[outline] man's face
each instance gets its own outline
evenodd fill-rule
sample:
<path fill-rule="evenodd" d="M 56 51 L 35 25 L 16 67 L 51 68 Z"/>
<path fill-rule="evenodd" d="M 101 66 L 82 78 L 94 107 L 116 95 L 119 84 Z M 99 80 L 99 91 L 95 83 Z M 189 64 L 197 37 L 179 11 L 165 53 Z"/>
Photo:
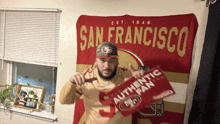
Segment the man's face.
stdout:
<path fill-rule="evenodd" d="M 107 57 L 105 58 L 96 58 L 96 65 L 100 71 L 101 73 L 104 77 L 108 77 L 112 75 L 113 72 L 118 65 L 118 58 L 116 57 L 111 57 L 113 58 Z"/>

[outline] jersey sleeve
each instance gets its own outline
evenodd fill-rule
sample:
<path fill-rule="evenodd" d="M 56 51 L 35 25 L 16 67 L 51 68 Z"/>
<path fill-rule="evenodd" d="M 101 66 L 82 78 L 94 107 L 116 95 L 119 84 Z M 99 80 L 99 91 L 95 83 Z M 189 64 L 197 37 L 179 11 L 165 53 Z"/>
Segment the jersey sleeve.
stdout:
<path fill-rule="evenodd" d="M 62 89 L 60 93 L 59 100 L 61 104 L 73 104 L 78 98 L 79 100 L 79 97 L 83 94 L 81 88 L 77 86 L 69 81 L 62 87 Z"/>

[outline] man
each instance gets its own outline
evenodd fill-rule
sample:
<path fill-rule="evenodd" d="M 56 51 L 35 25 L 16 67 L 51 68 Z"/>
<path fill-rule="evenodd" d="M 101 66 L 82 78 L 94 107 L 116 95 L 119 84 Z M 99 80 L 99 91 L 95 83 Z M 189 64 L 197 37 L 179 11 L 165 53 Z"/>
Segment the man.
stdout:
<path fill-rule="evenodd" d="M 92 70 L 86 70 L 79 74 L 73 75 L 67 83 L 63 87 L 60 93 L 59 99 L 61 104 L 71 104 L 75 102 L 83 94 L 83 98 L 85 107 L 86 116 L 86 120 L 85 124 L 131 124 L 132 120 L 132 116 L 125 117 L 120 113 L 114 105 L 108 98 L 106 95 L 106 92 L 110 91 L 118 85 L 122 83 L 127 80 L 133 76 L 136 78 L 143 76 L 144 72 L 143 70 L 135 70 L 131 64 L 129 64 L 130 70 L 118 67 L 119 62 L 118 61 L 118 57 L 117 48 L 115 44 L 111 42 L 105 42 L 100 44 L 97 48 L 95 64 L 97 66 Z M 91 78 L 95 78 L 98 79 L 91 82 L 86 82 L 86 80 Z"/>

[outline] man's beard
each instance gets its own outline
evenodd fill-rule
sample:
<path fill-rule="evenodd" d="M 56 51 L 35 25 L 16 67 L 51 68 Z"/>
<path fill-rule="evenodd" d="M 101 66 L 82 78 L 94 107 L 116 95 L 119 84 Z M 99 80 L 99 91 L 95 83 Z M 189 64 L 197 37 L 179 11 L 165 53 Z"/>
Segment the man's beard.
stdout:
<path fill-rule="evenodd" d="M 111 79 L 116 75 L 117 67 L 116 65 L 116 67 L 111 75 L 107 77 L 102 75 L 102 74 L 98 67 L 97 66 L 99 76 L 104 79 L 106 80 L 110 80 Z"/>

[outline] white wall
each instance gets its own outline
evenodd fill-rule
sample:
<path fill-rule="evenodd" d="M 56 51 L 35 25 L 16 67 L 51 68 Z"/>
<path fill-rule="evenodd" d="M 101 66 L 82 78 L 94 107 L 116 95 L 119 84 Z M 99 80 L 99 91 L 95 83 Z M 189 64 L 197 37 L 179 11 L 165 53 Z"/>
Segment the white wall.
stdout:
<path fill-rule="evenodd" d="M 0 0 L 0 8 L 57 8 L 62 10 L 61 19 L 60 38 L 59 55 L 59 59 L 57 85 L 57 93 L 55 113 L 58 117 L 58 124 L 71 124 L 73 120 L 74 105 L 61 105 L 58 100 L 59 94 L 62 87 L 69 79 L 75 73 L 76 67 L 76 47 L 76 29 L 75 25 L 78 18 L 81 14 L 102 16 L 121 15 L 128 14 L 138 16 L 155 16 L 170 15 L 191 13 L 195 13 L 199 23 L 199 26 L 195 42 L 194 56 L 194 60 L 191 72 L 190 87 L 189 94 L 192 94 L 195 84 L 201 53 L 207 19 L 207 15 L 208 9 L 205 5 L 206 1 L 196 0 Z M 0 123 L 15 124 L 15 123 L 24 124 L 28 124 L 29 120 L 33 124 L 50 124 L 47 122 L 41 121 L 16 115 L 12 115 L 12 119 L 10 119 L 10 116 L 2 113 L 4 112 L 0 112 Z"/>
<path fill-rule="evenodd" d="M 6 62 L 3 62 L 3 67 L 2 65 L 2 61 L 0 58 L 0 75 L 3 75 L 1 76 L 0 77 L 0 84 L 3 85 L 7 84 L 7 77 L 6 79 L 7 73 L 7 66 Z M 0 90 L 1 90 L 5 88 L 0 88 Z"/>

